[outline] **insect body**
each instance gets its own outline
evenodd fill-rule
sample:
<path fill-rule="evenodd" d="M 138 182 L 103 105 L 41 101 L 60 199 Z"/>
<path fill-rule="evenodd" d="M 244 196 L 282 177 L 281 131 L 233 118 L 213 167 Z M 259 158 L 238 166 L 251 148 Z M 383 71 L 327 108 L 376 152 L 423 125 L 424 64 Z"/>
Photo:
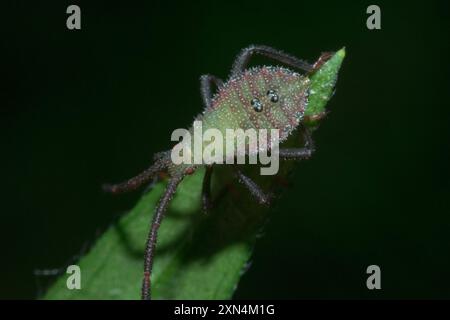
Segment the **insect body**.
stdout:
<path fill-rule="evenodd" d="M 309 79 L 284 68 L 262 66 L 264 67 L 246 70 L 238 76 L 231 79 L 220 88 L 218 93 L 212 100 L 211 104 L 199 118 L 208 125 L 224 132 L 226 128 L 257 129 L 268 129 L 275 128 L 281 130 L 283 139 L 287 137 L 299 124 L 303 116 L 307 102 L 307 94 Z"/>
<path fill-rule="evenodd" d="M 309 73 L 317 69 L 327 59 L 322 56 L 315 65 L 310 65 L 294 57 L 267 46 L 251 46 L 242 50 L 234 62 L 229 80 L 225 83 L 217 77 L 210 75 L 201 76 L 201 93 L 205 108 L 203 113 L 195 119 L 202 122 L 203 130 L 211 128 L 216 129 L 223 133 L 228 129 L 279 129 L 281 141 L 285 140 L 294 130 L 300 127 L 305 141 L 305 146 L 301 148 L 279 149 L 279 156 L 284 159 L 302 160 L 310 157 L 314 150 L 313 142 L 308 131 L 301 126 L 303 117 L 308 104 L 309 78 L 284 67 L 264 66 L 247 69 L 247 65 L 252 55 L 258 54 L 268 57 L 289 67 L 302 70 Z M 142 288 L 142 299 L 150 299 L 151 279 L 151 273 L 158 230 L 169 203 L 178 185 L 187 174 L 191 174 L 202 165 L 207 167 L 203 183 L 202 202 L 205 212 L 211 207 L 210 200 L 210 182 L 213 165 L 199 164 L 174 164 L 171 159 L 171 150 L 155 154 L 154 164 L 139 175 L 122 183 L 114 185 L 105 185 L 104 189 L 109 192 L 116 193 L 133 190 L 146 183 L 161 171 L 166 170 L 170 176 L 165 192 L 161 198 L 155 211 L 146 245 L 144 265 L 144 274 Z M 249 190 L 260 203 L 265 204 L 269 202 L 269 198 L 260 187 L 235 166 L 235 175 Z M 211 85 L 218 87 L 218 92 L 213 96 Z M 194 130 L 191 126 L 190 132 Z"/>
<path fill-rule="evenodd" d="M 194 126 L 201 122 L 202 130 L 215 129 L 219 131 L 222 136 L 226 136 L 226 130 L 242 129 L 244 131 L 251 129 L 257 131 L 261 129 L 276 129 L 279 133 L 279 140 L 284 141 L 293 130 L 297 128 L 303 117 L 307 103 L 309 84 L 309 79 L 285 68 L 279 67 L 264 66 L 249 69 L 231 78 L 224 84 L 220 85 L 218 93 L 210 100 L 204 112 L 195 119 Z M 174 174 L 182 170 L 193 172 L 197 166 L 182 166 L 170 164 L 168 170 Z M 263 143 L 259 143 L 260 149 L 245 149 L 245 154 L 261 152 Z M 189 149 L 190 163 L 193 163 L 193 143 L 191 142 Z M 193 127 L 186 133 L 193 137 Z M 203 149 L 211 142 L 203 141 Z M 222 164 L 226 160 L 223 155 Z M 233 157 L 238 156 L 234 152 Z M 179 145 L 183 144 L 185 139 Z"/>

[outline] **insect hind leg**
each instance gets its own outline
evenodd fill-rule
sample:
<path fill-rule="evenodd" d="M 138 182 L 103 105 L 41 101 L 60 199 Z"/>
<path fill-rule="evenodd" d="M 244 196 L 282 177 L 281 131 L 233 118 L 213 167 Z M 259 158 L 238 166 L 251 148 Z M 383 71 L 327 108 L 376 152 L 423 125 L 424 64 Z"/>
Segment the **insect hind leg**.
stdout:
<path fill-rule="evenodd" d="M 154 259 L 154 255 L 157 239 L 158 231 L 165 214 L 167 210 L 169 204 L 176 190 L 178 185 L 182 180 L 184 176 L 175 176 L 170 179 L 163 195 L 160 199 L 154 214 L 151 225 L 147 240 L 145 249 L 144 268 L 144 275 L 142 285 L 142 289 L 141 296 L 143 300 L 150 300 L 151 296 L 151 274 L 153 266 Z"/>

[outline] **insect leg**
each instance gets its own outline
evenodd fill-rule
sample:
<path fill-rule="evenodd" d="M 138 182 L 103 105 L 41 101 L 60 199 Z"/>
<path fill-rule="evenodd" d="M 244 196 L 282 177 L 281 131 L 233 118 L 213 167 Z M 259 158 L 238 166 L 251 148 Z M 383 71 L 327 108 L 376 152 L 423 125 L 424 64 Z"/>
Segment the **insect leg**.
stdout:
<path fill-rule="evenodd" d="M 245 175 L 236 167 L 234 167 L 236 177 L 237 177 L 239 181 L 245 185 L 253 196 L 258 200 L 260 204 L 269 204 L 270 202 L 270 196 L 264 193 L 264 192 L 255 182 Z"/>
<path fill-rule="evenodd" d="M 213 95 L 212 92 L 211 84 L 213 84 L 214 83 L 216 87 L 219 87 L 223 85 L 223 81 L 219 78 L 215 76 L 207 74 L 206 75 L 202 75 L 200 78 L 200 89 L 203 102 L 206 108 L 209 108 L 211 105 L 211 100 Z"/>
<path fill-rule="evenodd" d="M 208 166 L 207 165 L 205 174 L 203 179 L 202 192 L 202 208 L 204 213 L 207 214 L 210 210 L 212 206 L 211 199 L 211 180 L 213 168 L 212 166 Z"/>
<path fill-rule="evenodd" d="M 145 188 L 143 192 L 144 195 L 151 191 L 158 182 L 159 182 L 168 176 L 168 172 L 158 171 L 153 177 Z M 165 151 L 161 152 L 158 152 L 153 155 L 153 160 L 156 161 L 164 161 L 164 158 L 166 158 L 170 156 L 170 151 Z"/>
<path fill-rule="evenodd" d="M 307 159 L 311 157 L 315 150 L 314 143 L 310 131 L 305 127 L 301 127 L 301 131 L 303 138 L 305 142 L 305 146 L 302 148 L 285 148 L 279 150 L 279 156 L 284 159 L 289 160 L 300 160 Z"/>
<path fill-rule="evenodd" d="M 279 150 L 279 154 L 280 158 L 288 160 L 301 160 L 310 158 L 312 154 L 311 149 L 307 148 L 287 148 L 285 149 L 281 149 Z"/>
<path fill-rule="evenodd" d="M 150 230 L 146 244 L 145 252 L 144 269 L 144 277 L 142 287 L 142 300 L 150 300 L 151 294 L 151 275 L 153 264 L 154 253 L 157 240 L 157 234 L 162 220 L 169 204 L 169 203 L 173 196 L 179 183 L 180 183 L 184 176 L 175 176 L 177 177 L 172 177 L 169 181 L 164 194 L 160 199 L 154 215 L 152 221 Z"/>
<path fill-rule="evenodd" d="M 171 151 L 172 150 L 167 150 L 169 151 L 164 151 L 158 152 L 153 155 L 153 160 L 156 161 L 162 160 L 162 159 L 170 157 Z"/>
<path fill-rule="evenodd" d="M 232 76 L 240 73 L 246 69 L 248 64 L 250 60 L 253 55 L 258 54 L 264 56 L 291 67 L 297 68 L 304 71 L 309 72 L 313 70 L 313 66 L 295 57 L 273 48 L 268 46 L 260 45 L 252 45 L 248 47 L 243 49 L 237 57 L 234 62 L 232 68 L 231 74 Z"/>
<path fill-rule="evenodd" d="M 159 158 L 155 163 L 146 170 L 134 177 L 128 180 L 121 183 L 112 185 L 108 184 L 104 184 L 102 187 L 105 192 L 113 193 L 114 194 L 126 192 L 134 190 L 138 188 L 149 181 L 159 172 L 166 168 L 167 168 L 168 162 L 163 158 Z"/>
<path fill-rule="evenodd" d="M 155 175 L 148 184 L 145 188 L 142 193 L 144 195 L 151 191 L 155 186 L 161 179 L 161 176 L 159 175 Z"/>

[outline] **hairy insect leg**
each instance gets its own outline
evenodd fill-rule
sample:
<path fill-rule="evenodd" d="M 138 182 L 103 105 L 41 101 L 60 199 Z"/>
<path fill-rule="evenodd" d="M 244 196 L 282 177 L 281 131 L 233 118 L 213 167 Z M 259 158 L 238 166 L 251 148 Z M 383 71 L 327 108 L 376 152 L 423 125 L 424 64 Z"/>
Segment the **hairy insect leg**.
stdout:
<path fill-rule="evenodd" d="M 208 108 L 211 106 L 211 102 L 213 94 L 212 87 L 210 86 L 214 83 L 217 88 L 223 85 L 223 81 L 219 78 L 213 75 L 207 74 L 206 75 L 202 75 L 200 78 L 200 89 L 203 102 L 206 108 Z"/>
<path fill-rule="evenodd" d="M 297 68 L 304 71 L 309 72 L 313 70 L 313 66 L 308 63 L 288 54 L 268 46 L 260 45 L 252 45 L 243 49 L 237 57 L 234 62 L 232 68 L 231 74 L 232 76 L 240 73 L 246 69 L 248 64 L 250 60 L 253 55 L 258 54 L 264 56 L 291 67 Z"/>
<path fill-rule="evenodd" d="M 213 168 L 212 166 L 207 166 L 203 180 L 202 187 L 202 208 L 204 213 L 207 214 L 210 210 L 212 206 L 211 197 L 211 180 Z"/>
<path fill-rule="evenodd" d="M 313 140 L 310 132 L 307 128 L 302 126 L 300 130 L 305 143 L 304 147 L 300 148 L 285 148 L 279 150 L 279 154 L 280 158 L 288 160 L 301 160 L 310 158 L 314 152 L 315 148 Z"/>
<path fill-rule="evenodd" d="M 288 148 L 284 149 L 279 149 L 279 154 L 280 158 L 287 160 L 301 160 L 308 159 L 311 157 L 312 153 L 311 149 L 307 148 Z"/>
<path fill-rule="evenodd" d="M 170 158 L 171 150 L 167 150 L 165 151 L 157 152 L 153 155 L 153 159 L 154 161 L 158 161 Z"/>
<path fill-rule="evenodd" d="M 263 190 L 251 179 L 245 175 L 244 176 L 243 172 L 236 167 L 234 167 L 235 174 L 239 181 L 245 185 L 252 195 L 253 196 L 257 199 L 260 204 L 269 204 L 271 199 L 271 195 L 265 194 Z"/>
<path fill-rule="evenodd" d="M 182 176 L 177 176 L 170 179 L 163 195 L 160 199 L 157 207 L 155 211 L 151 225 L 150 230 L 146 244 L 145 252 L 144 267 L 144 276 L 142 286 L 142 291 L 141 295 L 143 300 L 150 300 L 151 296 L 151 274 L 153 265 L 155 248 L 157 240 L 157 236 L 160 225 L 170 202 L 175 192 L 178 185 L 184 177 Z"/>
<path fill-rule="evenodd" d="M 161 171 L 167 168 L 168 163 L 162 157 L 151 166 L 149 168 L 138 175 L 128 180 L 121 183 L 115 184 L 105 184 L 101 187 L 105 192 L 109 192 L 115 194 L 131 191 L 136 189 L 148 182 L 156 175 Z"/>
<path fill-rule="evenodd" d="M 144 195 L 151 191 L 156 185 L 158 183 L 169 176 L 168 175 L 166 172 L 160 171 L 162 172 L 158 172 L 150 181 L 144 189 L 142 193 Z"/>

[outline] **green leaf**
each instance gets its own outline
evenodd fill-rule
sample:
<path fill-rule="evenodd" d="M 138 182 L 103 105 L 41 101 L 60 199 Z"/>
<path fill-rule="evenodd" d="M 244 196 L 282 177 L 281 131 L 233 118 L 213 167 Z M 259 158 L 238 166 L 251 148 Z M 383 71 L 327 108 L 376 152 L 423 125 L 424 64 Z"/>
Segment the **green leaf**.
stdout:
<path fill-rule="evenodd" d="M 308 108 L 305 113 L 305 117 L 311 119 L 311 122 L 321 119 L 323 114 L 325 113 L 325 107 L 330 98 L 332 97 L 337 79 L 338 72 L 345 56 L 345 48 L 338 51 L 325 63 L 315 72 L 310 76 L 311 84 Z"/>
<path fill-rule="evenodd" d="M 180 185 L 160 229 L 152 278 L 154 299 L 227 299 L 231 298 L 242 274 L 245 270 L 258 235 L 270 211 L 270 207 L 262 207 L 250 197 L 240 184 L 232 181 L 229 166 L 220 166 L 213 174 L 213 195 L 222 194 L 218 206 L 207 216 L 200 211 L 200 200 L 202 181 L 204 170 L 199 170 L 191 176 L 187 176 Z M 165 182 L 160 182 L 149 192 L 142 197 L 135 207 L 102 235 L 87 255 L 80 259 L 79 264 L 81 271 L 81 290 L 68 290 L 66 283 L 69 275 L 62 275 L 47 292 L 44 299 L 139 299 L 142 278 L 144 246 L 154 208 L 165 187 Z M 315 125 L 317 120 L 313 116 L 323 113 L 325 105 L 333 93 L 338 72 L 346 51 L 342 49 L 311 75 L 312 86 L 307 114 L 311 125 Z M 254 165 L 245 168 L 264 189 L 280 193 L 279 179 L 260 175 Z M 293 165 L 293 161 L 281 163 L 278 178 L 287 176 Z M 298 136 L 287 140 L 287 144 L 298 144 Z"/>

